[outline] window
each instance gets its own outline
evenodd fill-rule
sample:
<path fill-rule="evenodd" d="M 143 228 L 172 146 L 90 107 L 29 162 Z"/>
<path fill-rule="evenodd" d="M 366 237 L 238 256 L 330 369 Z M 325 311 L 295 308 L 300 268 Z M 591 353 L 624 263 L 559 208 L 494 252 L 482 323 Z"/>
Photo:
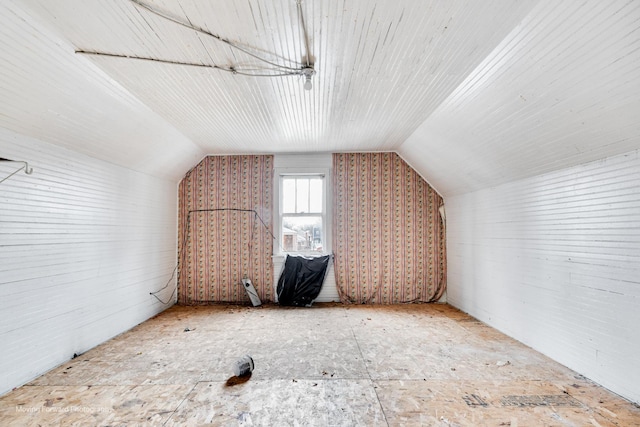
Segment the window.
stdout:
<path fill-rule="evenodd" d="M 326 251 L 326 205 L 325 201 L 326 185 L 324 175 L 318 174 L 311 174 L 307 175 L 280 175 L 280 242 L 281 250 L 287 252 L 308 253 L 322 253 Z"/>

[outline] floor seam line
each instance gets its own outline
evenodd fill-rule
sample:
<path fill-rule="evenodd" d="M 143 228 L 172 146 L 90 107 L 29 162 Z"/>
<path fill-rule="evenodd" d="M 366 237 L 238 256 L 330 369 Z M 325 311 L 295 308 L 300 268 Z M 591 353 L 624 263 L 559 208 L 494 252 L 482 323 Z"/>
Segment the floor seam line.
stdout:
<path fill-rule="evenodd" d="M 164 426 L 169 422 L 172 417 L 176 414 L 178 410 L 187 399 L 188 397 L 195 389 L 201 381 L 196 381 L 192 388 L 186 393 L 183 399 L 179 402 L 175 408 L 169 415 L 166 420 L 161 424 Z"/>
<path fill-rule="evenodd" d="M 366 360 L 364 356 L 351 322 L 349 322 L 349 326 L 354 340 L 358 349 L 368 377 L 373 387 L 374 392 L 384 419 L 385 424 L 389 427 L 389 423 L 383 406 L 380 400 L 377 390 L 376 386 L 366 363 Z"/>

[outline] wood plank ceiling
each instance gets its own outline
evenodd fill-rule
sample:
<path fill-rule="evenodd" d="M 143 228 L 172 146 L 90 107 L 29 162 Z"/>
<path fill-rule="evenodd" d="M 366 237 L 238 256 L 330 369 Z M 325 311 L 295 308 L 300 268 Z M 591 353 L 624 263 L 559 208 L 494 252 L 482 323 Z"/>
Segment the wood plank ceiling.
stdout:
<path fill-rule="evenodd" d="M 177 178 L 203 154 L 397 150 L 444 194 L 459 193 L 591 159 L 574 153 L 589 151 L 594 158 L 640 147 L 638 123 L 639 109 L 638 72 L 639 3 L 627 0 L 600 1 L 428 0 L 301 0 L 301 8 L 307 26 L 310 58 L 316 73 L 311 91 L 304 91 L 302 77 L 251 77 L 208 68 L 73 53 L 80 50 L 238 68 L 264 67 L 263 63 L 213 38 L 160 17 L 128 0 L 19 0 L 2 6 L 2 69 L 0 126 L 131 167 Z M 271 61 L 297 68 L 306 64 L 306 50 L 296 0 L 144 0 L 149 7 L 251 49 Z"/>
<path fill-rule="evenodd" d="M 416 169 L 429 170 L 433 185 L 446 194 L 464 193 L 639 149 L 640 145 L 640 2 L 627 0 L 595 1 L 565 1 L 545 0 L 537 5 L 529 14 L 433 113 L 400 148 L 400 153 L 413 158 Z"/>

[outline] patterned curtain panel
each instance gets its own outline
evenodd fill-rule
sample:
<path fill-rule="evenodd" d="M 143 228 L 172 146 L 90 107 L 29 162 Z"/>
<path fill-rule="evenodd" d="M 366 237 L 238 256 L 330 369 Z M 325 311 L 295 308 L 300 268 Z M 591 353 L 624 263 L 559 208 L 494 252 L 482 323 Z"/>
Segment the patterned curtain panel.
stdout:
<path fill-rule="evenodd" d="M 420 176 L 395 153 L 342 153 L 333 155 L 333 229 L 334 265 L 338 290 L 343 302 L 360 303 L 375 303 L 428 302 L 438 300 L 445 290 L 446 264 L 444 225 L 439 213 L 443 200 Z"/>
<path fill-rule="evenodd" d="M 248 156 L 209 156 L 188 173 L 179 185 L 179 241 L 178 304 L 205 304 L 209 302 L 249 302 L 241 282 L 245 276 L 251 280 L 262 302 L 273 300 L 272 223 L 273 156 Z"/>

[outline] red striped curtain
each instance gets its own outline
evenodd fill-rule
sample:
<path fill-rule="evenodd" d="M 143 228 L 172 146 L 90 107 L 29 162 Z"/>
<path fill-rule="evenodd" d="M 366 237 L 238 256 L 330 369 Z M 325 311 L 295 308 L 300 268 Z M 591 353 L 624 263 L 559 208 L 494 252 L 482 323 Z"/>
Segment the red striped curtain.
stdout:
<path fill-rule="evenodd" d="M 377 303 L 428 302 L 438 300 L 445 290 L 446 272 L 446 258 L 444 234 L 444 225 L 438 211 L 444 200 L 420 176 L 395 153 L 341 153 L 333 155 L 333 229 L 334 265 L 338 290 L 343 302 L 358 303 Z"/>
<path fill-rule="evenodd" d="M 186 175 L 179 185 L 179 237 L 178 304 L 205 304 L 211 302 L 249 302 L 241 282 L 245 276 L 251 280 L 262 302 L 273 300 L 272 224 L 273 156 L 242 155 L 238 156 L 208 156 Z"/>

